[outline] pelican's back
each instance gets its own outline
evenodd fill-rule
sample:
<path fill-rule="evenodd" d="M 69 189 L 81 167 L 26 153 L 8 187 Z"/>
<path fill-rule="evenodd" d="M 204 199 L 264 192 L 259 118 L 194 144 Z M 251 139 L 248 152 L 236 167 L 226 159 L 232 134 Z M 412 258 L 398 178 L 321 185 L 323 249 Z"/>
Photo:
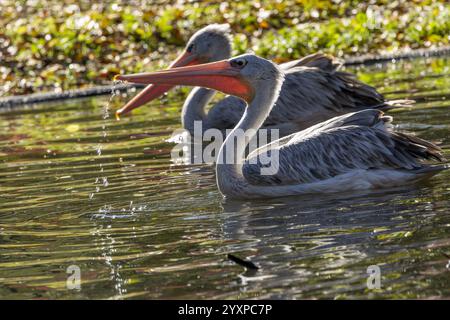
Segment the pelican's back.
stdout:
<path fill-rule="evenodd" d="M 369 174 L 378 170 L 383 170 L 387 172 L 406 173 L 405 177 L 413 179 L 417 175 L 429 174 L 443 169 L 446 166 L 437 166 L 427 163 L 428 160 L 444 161 L 439 148 L 434 144 L 413 136 L 391 130 L 391 117 L 383 115 L 382 111 L 370 109 L 334 118 L 299 132 L 280 139 L 278 147 L 274 142 L 269 148 L 265 147 L 249 156 L 243 168 L 243 174 L 250 183 L 257 185 L 286 185 L 315 183 L 353 172 L 365 172 Z M 278 153 L 278 171 L 272 175 L 262 175 L 260 169 L 264 166 L 256 156 L 263 151 L 268 158 L 274 155 L 274 147 Z"/>

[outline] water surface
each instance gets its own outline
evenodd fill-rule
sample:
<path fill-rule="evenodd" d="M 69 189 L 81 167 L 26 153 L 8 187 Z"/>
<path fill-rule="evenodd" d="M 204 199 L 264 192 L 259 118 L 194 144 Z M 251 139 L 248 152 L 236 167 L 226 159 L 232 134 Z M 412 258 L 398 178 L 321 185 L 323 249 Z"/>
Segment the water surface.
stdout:
<path fill-rule="evenodd" d="M 115 97 L 109 106 L 110 96 L 28 106 L 0 112 L 0 299 L 50 299 L 203 298 L 450 298 L 450 201 L 449 172 L 444 172 L 425 183 L 369 193 L 307 196 L 253 201 L 224 201 L 216 189 L 213 169 L 208 166 L 174 165 L 170 159 L 171 144 L 165 141 L 180 124 L 179 115 L 184 92 L 179 92 L 116 121 L 111 115 L 128 97 Z M 411 132 L 440 144 L 449 159 L 450 105 L 449 57 L 397 62 L 354 69 L 363 80 L 378 87 L 389 99 L 412 98 L 418 102 L 414 109 L 391 112 L 398 130 Z M 367 289 L 367 267 L 378 264 L 381 271 L 381 290 Z M 67 267 L 77 265 L 81 271 L 81 290 L 67 290 Z M 225 258 L 227 253 L 250 259 L 262 268 L 251 273 Z"/>

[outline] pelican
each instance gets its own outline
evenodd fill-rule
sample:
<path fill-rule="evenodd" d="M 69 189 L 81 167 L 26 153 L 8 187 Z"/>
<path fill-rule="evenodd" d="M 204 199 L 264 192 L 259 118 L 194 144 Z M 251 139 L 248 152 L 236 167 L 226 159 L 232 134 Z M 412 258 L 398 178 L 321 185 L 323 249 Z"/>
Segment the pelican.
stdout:
<path fill-rule="evenodd" d="M 392 108 L 408 106 L 414 101 L 408 100 L 387 101 L 374 88 L 359 81 L 351 74 L 336 70 L 342 65 L 332 57 L 319 53 L 279 65 L 285 74 L 285 80 L 282 87 L 280 96 L 274 108 L 265 121 L 263 127 L 279 129 L 279 135 L 283 136 L 306 128 L 335 116 L 364 109 L 371 108 L 385 111 Z M 205 88 L 194 88 L 189 95 L 182 108 L 182 126 L 194 136 L 194 121 L 202 121 L 202 132 L 210 128 L 216 128 L 220 130 L 232 129 L 242 117 L 245 109 L 245 102 L 233 96 L 227 97 L 217 103 L 206 114 L 206 108 L 216 91 Z M 184 52 L 169 66 L 172 68 L 229 59 L 231 55 L 231 45 L 229 25 L 212 24 L 196 32 L 188 42 Z M 117 118 L 126 113 L 160 96 L 175 86 L 169 85 L 149 85 L 122 108 L 116 112 Z"/>
<path fill-rule="evenodd" d="M 392 130 L 392 118 L 375 109 L 369 109 L 338 116 L 265 145 L 245 156 L 247 145 L 268 117 L 278 98 L 285 76 L 285 71 L 270 61 L 251 54 L 245 54 L 232 59 L 199 65 L 176 68 L 157 72 L 126 75 L 117 75 L 116 79 L 135 83 L 168 85 L 183 85 L 204 87 L 238 97 L 246 102 L 246 108 L 242 117 L 231 133 L 226 138 L 219 151 L 216 166 L 216 177 L 219 190 L 227 198 L 238 198 L 278 197 L 310 193 L 353 191 L 364 189 L 398 186 L 428 178 L 448 166 L 425 162 L 425 160 L 445 161 L 438 146 L 419 138 Z M 277 154 L 278 169 L 271 174 L 262 174 L 265 168 L 260 159 L 260 155 L 270 156 L 273 152 Z M 249 132 L 249 139 L 234 139 L 241 132 Z M 226 161 L 229 151 L 233 156 L 234 161 Z"/>

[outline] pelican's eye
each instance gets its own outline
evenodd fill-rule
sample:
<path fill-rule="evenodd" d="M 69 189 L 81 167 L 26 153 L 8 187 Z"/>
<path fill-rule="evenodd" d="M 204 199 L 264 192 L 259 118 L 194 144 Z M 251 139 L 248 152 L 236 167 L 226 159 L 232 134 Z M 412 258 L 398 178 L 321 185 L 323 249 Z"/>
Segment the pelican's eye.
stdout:
<path fill-rule="evenodd" d="M 247 61 L 246 60 L 242 58 L 238 58 L 238 59 L 231 60 L 230 63 L 231 66 L 237 68 L 242 69 L 247 63 Z"/>
<path fill-rule="evenodd" d="M 193 51 L 194 45 L 192 44 L 190 44 L 186 49 L 187 52 L 190 53 Z"/>

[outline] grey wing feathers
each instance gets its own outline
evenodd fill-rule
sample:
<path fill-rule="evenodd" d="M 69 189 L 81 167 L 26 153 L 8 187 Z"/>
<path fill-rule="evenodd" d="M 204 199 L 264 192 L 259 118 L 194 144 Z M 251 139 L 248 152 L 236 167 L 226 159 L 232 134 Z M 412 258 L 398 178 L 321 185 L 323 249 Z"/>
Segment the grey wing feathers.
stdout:
<path fill-rule="evenodd" d="M 400 100 L 384 101 L 384 99 L 373 87 L 366 85 L 355 78 L 354 74 L 343 72 L 339 72 L 335 75 L 342 81 L 353 88 L 358 88 L 361 90 L 361 94 L 371 97 L 375 97 L 380 100 L 380 104 L 375 104 L 371 107 L 386 111 L 395 108 L 411 106 L 415 101 L 406 99 Z M 304 57 L 300 59 L 281 64 L 280 67 L 285 71 L 299 67 L 303 67 L 316 68 L 329 73 L 333 73 L 339 69 L 343 64 L 344 62 L 332 56 L 321 53 L 316 53 Z M 377 103 L 373 101 L 370 103 Z"/>
<path fill-rule="evenodd" d="M 429 159 L 434 159 L 440 161 L 446 161 L 441 152 L 442 151 L 439 147 L 432 143 L 414 136 L 399 132 L 392 132 L 391 136 L 395 143 L 399 146 L 401 145 L 403 150 L 407 150 L 411 154 L 415 155 L 416 158 Z"/>
<path fill-rule="evenodd" d="M 301 127 L 307 127 L 333 117 L 343 114 L 369 108 L 379 109 L 381 110 L 396 107 L 392 105 L 387 106 L 384 98 L 376 89 L 357 80 L 353 75 L 343 72 L 338 71 L 331 73 L 316 68 L 300 67 L 296 67 L 287 71 L 281 94 L 274 108 L 266 121 L 265 125 L 273 125 L 279 123 L 297 121 L 302 124 Z"/>
<path fill-rule="evenodd" d="M 422 161 L 434 159 L 442 162 L 443 158 L 438 147 L 431 143 L 412 136 L 388 130 L 387 128 L 392 118 L 384 116 L 382 112 L 377 110 L 365 110 L 332 119 L 326 123 L 317 125 L 315 129 L 308 129 L 284 138 L 283 144 L 278 148 L 279 164 L 279 171 L 272 175 L 262 175 L 260 170 L 263 166 L 256 156 L 258 152 L 252 153 L 243 166 L 243 174 L 249 183 L 259 185 L 286 185 L 321 181 L 357 169 L 396 169 L 422 172 L 432 167 Z M 266 156 L 273 155 L 273 149 Z"/>
<path fill-rule="evenodd" d="M 354 74 L 343 72 L 336 72 L 335 76 L 341 83 L 341 85 L 345 93 L 345 97 L 350 99 L 342 104 L 344 108 L 348 108 L 347 112 L 350 112 L 360 110 L 367 108 L 377 109 L 383 111 L 390 110 L 396 108 L 410 107 L 416 101 L 407 99 L 389 100 L 385 100 L 383 95 L 377 92 L 375 88 L 358 80 Z M 339 101 L 344 101 L 344 99 L 339 99 Z"/>

